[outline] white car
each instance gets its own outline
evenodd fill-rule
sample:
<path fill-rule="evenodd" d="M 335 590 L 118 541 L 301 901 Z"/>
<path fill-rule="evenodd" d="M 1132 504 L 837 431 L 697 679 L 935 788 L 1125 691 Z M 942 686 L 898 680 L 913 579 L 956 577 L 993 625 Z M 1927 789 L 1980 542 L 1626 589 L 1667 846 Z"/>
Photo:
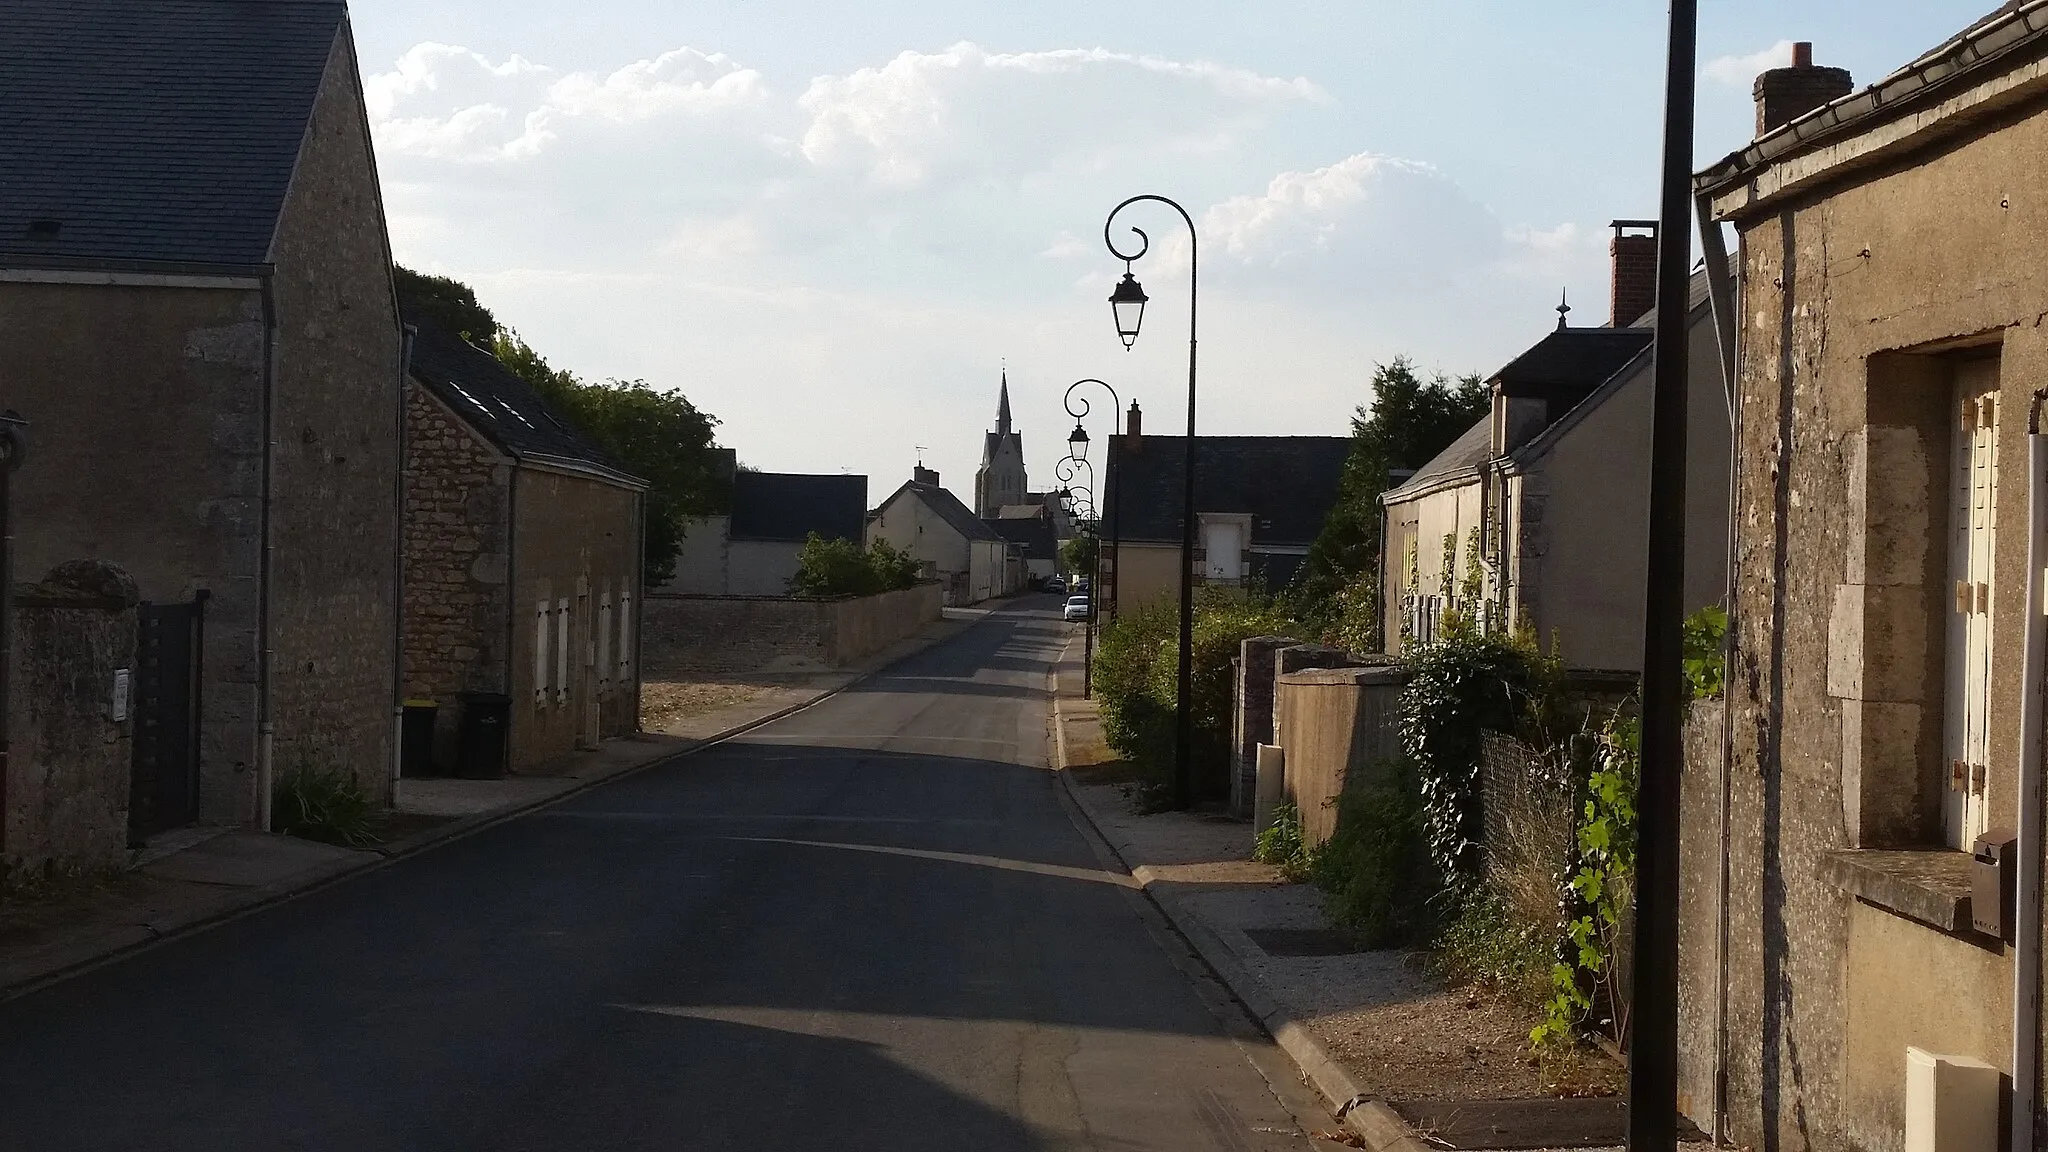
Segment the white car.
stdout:
<path fill-rule="evenodd" d="M 1064 609 L 1064 620 L 1070 622 L 1088 620 L 1090 613 L 1090 597 L 1086 595 L 1077 595 L 1067 598 Z"/>

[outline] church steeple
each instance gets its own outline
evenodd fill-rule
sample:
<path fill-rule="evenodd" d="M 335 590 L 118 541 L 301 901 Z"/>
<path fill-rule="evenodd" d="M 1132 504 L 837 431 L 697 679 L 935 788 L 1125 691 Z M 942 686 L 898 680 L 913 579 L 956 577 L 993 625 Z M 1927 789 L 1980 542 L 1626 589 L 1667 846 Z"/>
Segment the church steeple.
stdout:
<path fill-rule="evenodd" d="M 1007 388 L 1007 373 L 1004 367 L 1000 389 L 996 431 L 998 435 L 1008 436 L 1012 430 L 1012 422 L 1010 404 Z"/>

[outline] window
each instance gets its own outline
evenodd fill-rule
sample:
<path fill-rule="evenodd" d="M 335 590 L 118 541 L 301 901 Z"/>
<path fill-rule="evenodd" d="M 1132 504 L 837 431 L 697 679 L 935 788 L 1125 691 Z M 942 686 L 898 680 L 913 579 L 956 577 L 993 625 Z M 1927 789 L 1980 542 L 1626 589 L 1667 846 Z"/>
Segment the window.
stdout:
<path fill-rule="evenodd" d="M 556 658 L 555 703 L 559 706 L 566 704 L 570 696 L 569 686 L 570 670 L 570 630 L 571 620 L 570 601 L 565 598 L 557 601 L 556 612 L 556 639 L 555 654 Z"/>
<path fill-rule="evenodd" d="M 1988 723 L 1992 651 L 1993 543 L 1997 525 L 1996 473 L 1998 412 L 1995 362 L 1974 362 L 1960 366 L 1956 379 L 1950 496 L 1948 565 L 1951 591 L 1944 650 L 1944 749 L 1947 761 L 1947 790 L 1944 800 L 1944 830 L 1952 847 L 1967 848 L 1987 829 L 1986 792 L 1989 763 Z"/>
<path fill-rule="evenodd" d="M 537 602 L 535 622 L 535 631 L 533 655 L 533 670 L 534 702 L 537 706 L 545 703 L 549 686 L 549 648 L 550 630 L 549 607 L 547 600 Z"/>

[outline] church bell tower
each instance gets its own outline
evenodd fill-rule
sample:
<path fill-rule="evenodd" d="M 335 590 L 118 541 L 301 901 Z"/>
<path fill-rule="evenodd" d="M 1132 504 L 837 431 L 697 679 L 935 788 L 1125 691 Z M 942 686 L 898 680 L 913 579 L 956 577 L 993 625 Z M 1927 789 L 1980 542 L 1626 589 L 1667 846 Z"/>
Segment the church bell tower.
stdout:
<path fill-rule="evenodd" d="M 1027 489 L 1020 434 L 1013 429 L 1006 368 L 1000 384 L 996 429 L 985 434 L 981 465 L 977 470 L 975 484 L 975 509 L 978 516 L 989 519 L 998 516 L 1003 506 L 1025 504 Z"/>

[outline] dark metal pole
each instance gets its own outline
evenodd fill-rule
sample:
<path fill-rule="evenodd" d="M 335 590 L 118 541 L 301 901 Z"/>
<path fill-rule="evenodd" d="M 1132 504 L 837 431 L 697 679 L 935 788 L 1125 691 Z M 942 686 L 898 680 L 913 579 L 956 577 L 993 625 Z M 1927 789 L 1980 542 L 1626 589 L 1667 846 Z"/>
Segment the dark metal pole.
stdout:
<path fill-rule="evenodd" d="M 1092 654 L 1094 643 L 1096 608 L 1100 592 L 1100 553 L 1101 545 L 1099 529 L 1091 529 L 1094 540 L 1089 601 L 1089 613 L 1084 632 L 1084 699 L 1092 698 Z"/>
<path fill-rule="evenodd" d="M 1198 300 L 1198 236 L 1192 217 L 1177 202 L 1152 193 L 1128 198 L 1113 209 L 1105 223 L 1104 239 L 1112 254 L 1129 262 L 1142 257 L 1149 248 L 1149 240 L 1141 230 L 1132 228 L 1144 244 L 1135 255 L 1125 255 L 1110 238 L 1110 230 L 1117 214 L 1129 205 L 1147 200 L 1174 208 L 1187 226 L 1190 243 L 1190 291 L 1187 423 L 1184 450 L 1182 521 L 1179 584 L 1179 630 L 1174 770 L 1172 789 L 1174 806 L 1184 808 L 1191 804 L 1193 783 L 1191 762 L 1193 729 L 1192 702 L 1193 569 L 1196 532 L 1196 436 Z"/>
<path fill-rule="evenodd" d="M 1689 364 L 1688 298 L 1691 258 L 1692 173 L 1698 0 L 1671 0 L 1659 244 L 1642 695 L 1642 750 L 1637 859 L 1634 965 L 1629 1044 L 1629 1146 L 1632 1152 L 1672 1149 L 1676 1147 L 1679 834 L 1683 712 L 1686 703 L 1682 667 L 1682 626 L 1684 611 L 1687 380 Z"/>

